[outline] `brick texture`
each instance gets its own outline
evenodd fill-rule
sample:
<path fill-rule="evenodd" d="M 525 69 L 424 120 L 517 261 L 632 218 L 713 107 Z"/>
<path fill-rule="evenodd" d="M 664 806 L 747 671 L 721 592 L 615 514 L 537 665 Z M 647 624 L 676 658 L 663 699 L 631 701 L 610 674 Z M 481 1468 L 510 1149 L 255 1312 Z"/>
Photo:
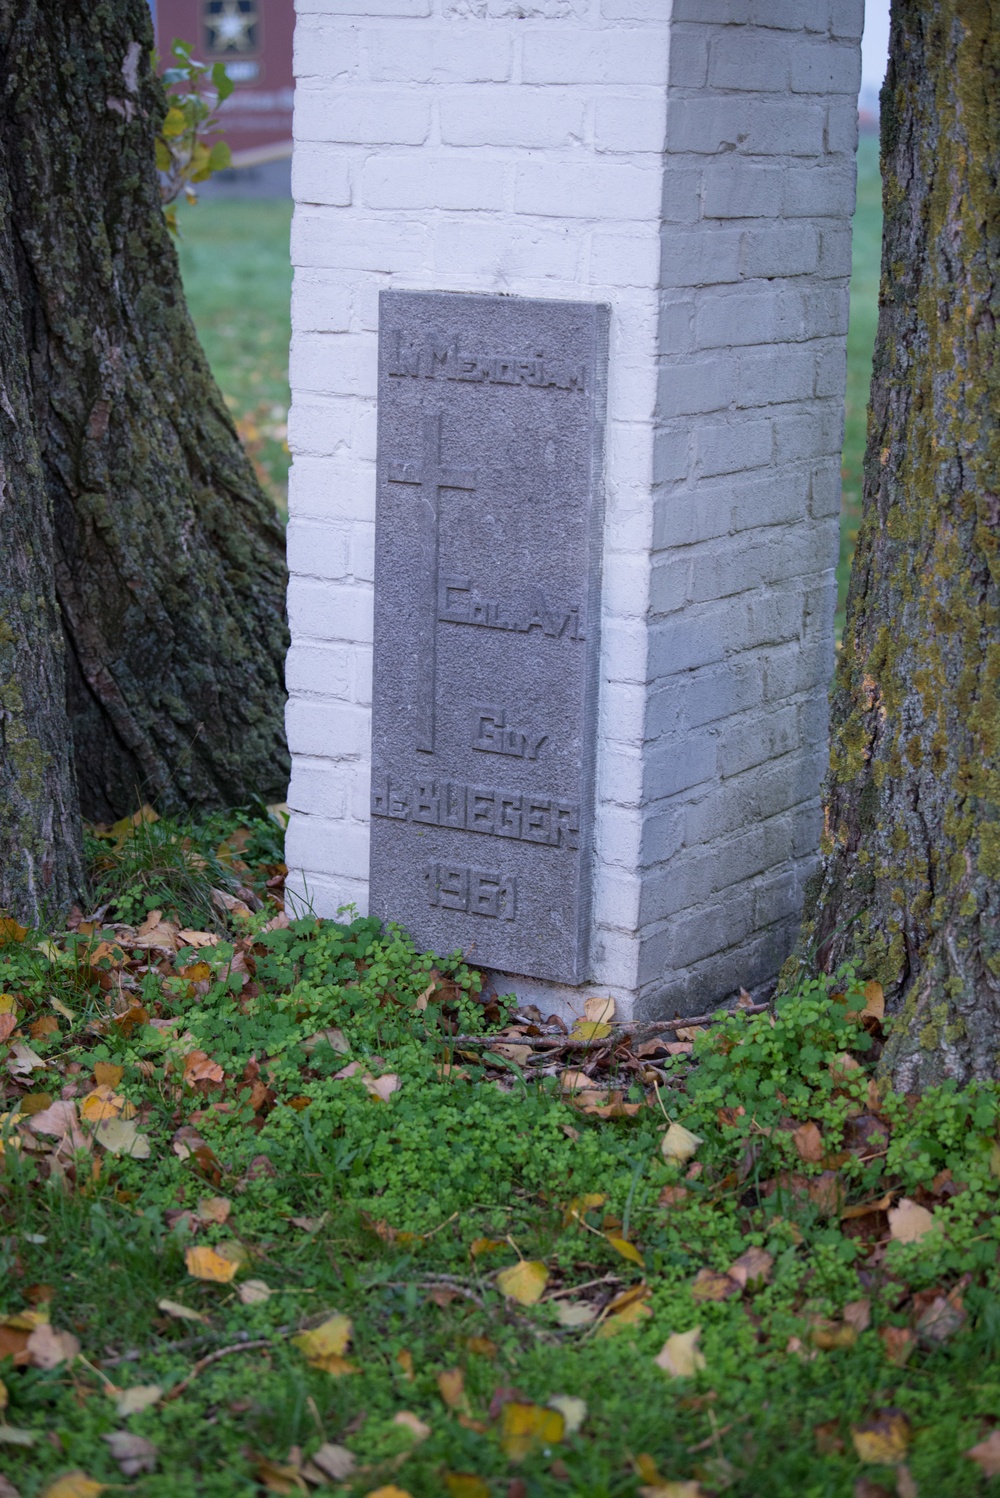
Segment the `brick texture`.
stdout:
<path fill-rule="evenodd" d="M 326 916 L 347 904 L 366 909 L 375 440 L 374 376 L 378 289 L 387 286 L 598 300 L 612 307 L 593 940 L 590 985 L 566 991 L 522 979 L 496 980 L 551 1009 L 578 1010 L 587 992 L 614 993 L 623 1013 L 691 1011 L 769 980 L 788 950 L 816 849 L 831 633 L 862 0 L 624 0 L 298 0 L 291 446 L 288 730 L 293 759 L 289 853 L 292 895 Z"/>

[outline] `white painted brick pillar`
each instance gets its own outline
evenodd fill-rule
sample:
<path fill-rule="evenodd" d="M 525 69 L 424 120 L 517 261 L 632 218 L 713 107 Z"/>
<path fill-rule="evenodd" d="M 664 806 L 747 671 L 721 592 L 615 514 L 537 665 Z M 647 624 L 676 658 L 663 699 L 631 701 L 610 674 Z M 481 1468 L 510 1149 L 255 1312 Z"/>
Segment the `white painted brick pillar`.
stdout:
<path fill-rule="evenodd" d="M 788 949 L 818 841 L 818 792 L 826 751 L 826 691 L 830 674 L 862 0 L 585 0 L 297 0 L 290 525 L 288 732 L 293 759 L 287 851 L 291 883 L 322 916 L 367 900 L 377 297 L 383 287 L 600 301 L 611 308 L 592 982 L 581 990 L 543 992 L 548 1007 L 575 1006 L 590 991 L 616 994 L 621 1013 L 692 1012 L 773 975 Z M 527 998 L 544 985 L 510 981 Z"/>

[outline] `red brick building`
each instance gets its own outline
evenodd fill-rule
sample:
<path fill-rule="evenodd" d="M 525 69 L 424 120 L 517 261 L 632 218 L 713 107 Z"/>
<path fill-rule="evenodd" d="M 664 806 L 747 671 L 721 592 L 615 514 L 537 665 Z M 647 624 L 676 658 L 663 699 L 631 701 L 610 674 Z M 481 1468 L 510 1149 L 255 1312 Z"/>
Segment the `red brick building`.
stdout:
<path fill-rule="evenodd" d="M 164 60 L 175 37 L 193 44 L 195 58 L 208 63 L 223 62 L 236 88 L 221 110 L 225 137 L 232 151 L 234 166 L 250 166 L 291 155 L 293 86 L 292 45 L 294 22 L 293 0 L 151 0 L 157 47 Z"/>

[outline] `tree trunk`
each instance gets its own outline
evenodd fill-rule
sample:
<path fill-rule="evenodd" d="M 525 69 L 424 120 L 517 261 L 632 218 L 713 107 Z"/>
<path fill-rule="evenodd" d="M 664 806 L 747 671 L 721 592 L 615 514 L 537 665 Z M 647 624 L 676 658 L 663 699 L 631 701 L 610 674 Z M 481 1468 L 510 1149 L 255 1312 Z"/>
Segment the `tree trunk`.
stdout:
<path fill-rule="evenodd" d="M 20 316 L 21 294 L 17 245 L 12 219 L 6 153 L 0 141 L 0 916 L 7 909 L 36 925 L 68 903 L 80 881 L 80 827 L 67 717 L 63 640 L 50 561 L 53 548 L 51 509 L 32 421 L 24 327 Z"/>
<path fill-rule="evenodd" d="M 831 767 L 825 797 L 824 863 L 807 908 L 805 939 L 828 972 L 848 958 L 883 985 L 894 1021 L 883 1063 L 897 1085 L 908 1091 L 942 1079 L 996 1076 L 1000 1059 L 1000 346 L 1000 0 L 893 0 L 889 70 L 882 94 L 883 262 L 865 470 L 864 511 L 851 578 L 845 635 L 832 698 Z"/>
<path fill-rule="evenodd" d="M 243 452 L 187 313 L 175 253 L 160 210 L 152 146 L 164 109 L 163 91 L 151 67 L 152 32 L 147 0 L 0 0 L 0 139 L 9 171 L 14 231 L 22 260 L 20 318 L 27 339 L 34 433 L 52 515 L 54 546 L 37 545 L 36 565 L 50 561 L 65 633 L 68 711 L 82 811 L 93 819 L 118 817 L 145 799 L 172 811 L 238 803 L 253 793 L 282 796 L 288 779 L 283 712 L 285 562 L 283 531 Z M 52 699 L 53 723 L 63 708 Z"/>

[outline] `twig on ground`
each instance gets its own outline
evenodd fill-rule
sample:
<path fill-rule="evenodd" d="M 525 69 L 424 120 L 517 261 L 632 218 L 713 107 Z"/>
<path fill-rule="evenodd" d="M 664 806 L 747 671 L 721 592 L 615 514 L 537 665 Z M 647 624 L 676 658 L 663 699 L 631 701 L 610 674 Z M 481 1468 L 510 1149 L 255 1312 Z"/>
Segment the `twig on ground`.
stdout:
<path fill-rule="evenodd" d="M 471 1045 L 485 1045 L 489 1046 L 510 1045 L 524 1046 L 534 1050 L 597 1050 L 614 1046 L 620 1039 L 633 1039 L 638 1035 L 718 1023 L 737 1014 L 751 1016 L 763 1012 L 770 1007 L 766 1002 L 728 1011 L 722 1014 L 711 1014 L 677 1018 L 671 1021 L 637 1021 L 614 1025 L 614 1035 L 592 1040 L 574 1039 L 570 1036 L 512 1036 L 496 1035 L 488 1036 L 460 1035 L 447 1037 L 448 1046 Z"/>
<path fill-rule="evenodd" d="M 274 1345 L 274 1339 L 266 1338 L 229 1345 L 207 1355 L 195 1363 L 186 1377 L 162 1396 L 161 1403 L 166 1403 L 179 1397 L 199 1374 L 212 1364 L 225 1357 L 237 1353 L 268 1348 Z"/>

